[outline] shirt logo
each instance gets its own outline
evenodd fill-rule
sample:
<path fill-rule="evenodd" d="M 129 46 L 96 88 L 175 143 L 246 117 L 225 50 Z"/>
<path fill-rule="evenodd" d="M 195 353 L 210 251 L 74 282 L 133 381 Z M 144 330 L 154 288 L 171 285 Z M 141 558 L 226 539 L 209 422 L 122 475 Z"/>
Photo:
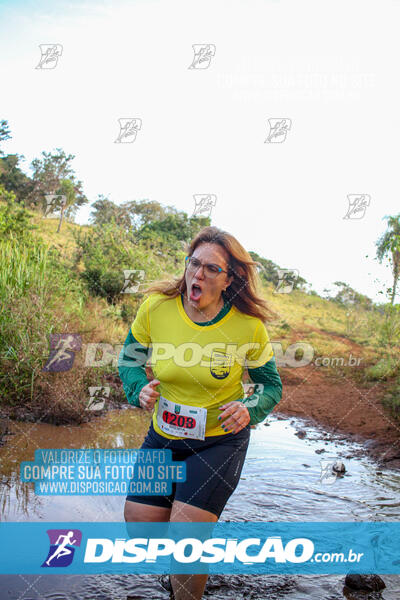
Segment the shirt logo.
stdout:
<path fill-rule="evenodd" d="M 75 529 L 48 529 L 47 533 L 49 537 L 50 545 L 49 551 L 47 557 L 41 567 L 66 567 L 71 564 L 74 556 L 75 548 L 80 546 L 82 538 L 82 531 Z"/>
<path fill-rule="evenodd" d="M 223 379 L 227 377 L 230 373 L 230 369 L 233 363 L 233 356 L 220 351 L 213 350 L 211 354 L 210 363 L 210 371 L 213 377 L 219 379 Z"/>

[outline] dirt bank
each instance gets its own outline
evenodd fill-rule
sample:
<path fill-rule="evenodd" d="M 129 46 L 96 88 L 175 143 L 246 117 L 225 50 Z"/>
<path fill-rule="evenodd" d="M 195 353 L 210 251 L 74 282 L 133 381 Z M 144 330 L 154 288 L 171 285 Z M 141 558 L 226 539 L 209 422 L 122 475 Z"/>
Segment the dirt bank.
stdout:
<path fill-rule="evenodd" d="M 332 376 L 325 375 L 323 367 L 310 366 L 294 369 L 279 369 L 283 385 L 283 394 L 282 399 L 275 411 L 284 415 L 291 415 L 303 418 L 314 424 L 323 426 L 325 430 L 333 434 L 343 433 L 350 439 L 363 444 L 366 452 L 383 466 L 400 470 L 400 426 L 386 408 L 382 406 L 381 400 L 388 388 L 388 383 L 374 382 L 363 384 L 342 375 Z"/>
<path fill-rule="evenodd" d="M 283 386 L 283 398 L 273 413 L 288 416 L 297 416 L 313 424 L 322 426 L 325 431 L 334 434 L 345 434 L 348 439 L 362 443 L 366 452 L 381 465 L 400 470 L 400 426 L 380 402 L 387 389 L 389 384 L 380 382 L 373 382 L 362 384 L 341 374 L 328 376 L 324 368 L 310 365 L 302 368 L 279 368 Z M 108 375 L 107 384 L 115 388 L 116 402 L 109 400 L 102 411 L 87 411 L 79 416 L 79 423 L 91 420 L 111 409 L 120 408 L 125 402 L 121 381 L 118 375 Z M 0 415 L 3 426 L 0 430 L 0 439 L 7 434 L 7 419 L 14 419 L 35 422 L 43 420 L 28 407 L 3 407 L 0 411 Z M 152 379 L 152 368 L 146 368 L 148 379 Z"/>

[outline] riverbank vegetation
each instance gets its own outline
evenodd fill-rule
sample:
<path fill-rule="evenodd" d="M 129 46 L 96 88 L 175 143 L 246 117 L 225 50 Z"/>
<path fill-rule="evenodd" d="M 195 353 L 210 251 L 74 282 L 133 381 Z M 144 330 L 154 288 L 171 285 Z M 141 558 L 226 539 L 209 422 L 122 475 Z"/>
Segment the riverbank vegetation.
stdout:
<path fill-rule="evenodd" d="M 46 153 L 32 164 L 32 178 L 21 172 L 18 155 L 2 155 L 0 159 L 0 358 L 0 408 L 5 416 L 56 423 L 80 423 L 100 412 L 89 408 L 91 387 L 110 388 L 103 410 L 126 403 L 116 368 L 118 355 L 143 296 L 142 290 L 152 281 L 179 275 L 183 271 L 186 245 L 203 226 L 211 224 L 209 217 L 189 216 L 184 212 L 147 200 L 133 201 L 118 205 L 101 195 L 91 206 L 90 224 L 81 226 L 74 222 L 76 209 L 87 201 L 71 167 L 72 158 L 59 149 L 54 153 Z M 271 341 L 275 346 L 283 382 L 287 371 L 296 367 L 292 360 L 301 362 L 304 342 L 312 348 L 312 368 L 321 368 L 329 376 L 344 376 L 360 381 L 384 381 L 389 386 L 383 407 L 400 421 L 400 305 L 395 301 L 397 280 L 400 269 L 400 216 L 390 218 L 385 236 L 378 242 L 377 258 L 387 257 L 394 273 L 393 288 L 385 291 L 387 300 L 378 305 L 343 282 L 334 282 L 334 292 L 327 290 L 322 298 L 302 276 L 293 279 L 291 293 L 279 293 L 279 266 L 250 250 L 251 257 L 259 263 L 260 291 L 279 317 L 267 325 Z M 50 368 L 49 363 L 61 348 L 68 368 Z M 129 284 L 139 286 L 137 293 L 122 293 L 126 282 L 126 270 L 134 271 Z M 0 128 L 0 142 L 7 138 L 7 124 L 2 120 Z M 349 359 L 350 355 L 362 359 L 356 364 Z"/>

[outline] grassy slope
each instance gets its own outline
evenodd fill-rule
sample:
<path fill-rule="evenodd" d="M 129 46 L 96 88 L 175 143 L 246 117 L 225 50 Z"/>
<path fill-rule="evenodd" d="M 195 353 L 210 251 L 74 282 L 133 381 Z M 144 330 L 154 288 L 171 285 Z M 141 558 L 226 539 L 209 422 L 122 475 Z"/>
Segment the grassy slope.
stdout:
<path fill-rule="evenodd" d="M 377 321 L 383 320 L 380 315 L 374 315 L 361 308 L 349 309 L 330 301 L 295 290 L 289 294 L 276 294 L 272 286 L 264 285 L 263 295 L 271 307 L 280 316 L 279 320 L 269 323 L 268 328 L 271 340 L 280 340 L 284 349 L 294 341 L 305 341 L 313 345 L 317 356 L 338 356 L 349 351 L 350 347 L 357 348 L 364 361 L 369 363 L 384 353 L 377 332 Z M 57 234 L 58 219 L 34 217 L 34 223 L 39 227 L 38 232 L 44 240 L 56 246 L 70 260 L 76 245 L 71 231 L 81 228 L 88 229 L 88 227 L 65 222 L 62 224 L 61 231 Z M 115 340 L 115 336 L 125 331 L 126 327 L 124 323 L 117 324 L 114 319 L 107 318 L 107 314 L 114 314 L 103 300 L 91 299 L 92 309 L 96 310 L 94 321 L 99 323 L 100 310 L 109 322 L 101 327 L 109 332 L 111 339 Z"/>
<path fill-rule="evenodd" d="M 45 242 L 54 245 L 57 249 L 61 251 L 64 256 L 71 259 L 76 246 L 72 233 L 75 230 L 88 230 L 90 226 L 83 226 L 63 220 L 59 234 L 57 231 L 59 220 L 58 218 L 45 218 L 37 215 L 36 213 L 30 212 L 33 224 L 38 227 L 37 232 L 43 238 Z"/>
<path fill-rule="evenodd" d="M 263 286 L 263 294 L 271 307 L 280 317 L 268 323 L 267 327 L 271 341 L 281 342 L 283 353 L 292 342 L 306 342 L 312 345 L 315 356 L 348 358 L 350 351 L 353 356 L 363 357 L 362 366 L 375 365 L 382 358 L 384 367 L 382 373 L 386 373 L 385 352 L 378 334 L 381 315 L 372 314 L 362 309 L 349 310 L 333 302 L 295 290 L 289 294 L 276 294 L 271 286 Z M 75 304 L 71 310 L 67 301 L 60 297 L 54 310 L 54 332 L 64 331 L 81 333 L 83 343 L 96 342 L 122 344 L 130 325 L 122 320 L 116 307 L 110 307 L 104 299 L 89 297 L 77 312 Z M 37 374 L 40 388 L 46 410 L 53 412 L 56 398 L 59 415 L 63 413 L 65 396 L 73 414 L 81 414 L 82 397 L 87 395 L 87 385 L 101 385 L 108 373 L 118 374 L 116 366 L 110 366 L 105 370 L 84 368 L 83 351 L 77 357 L 72 370 L 68 373 L 52 374 Z M 37 232 L 45 241 L 57 247 L 69 262 L 73 255 L 75 244 L 72 232 L 82 226 L 66 222 L 62 224 L 61 231 L 57 235 L 58 219 L 34 216 L 33 221 L 38 227 Z M 162 269 L 171 269 L 172 265 L 165 263 L 165 257 L 156 257 L 161 278 L 168 276 Z M 363 377 L 368 376 L 368 370 L 362 369 Z M 399 361 L 399 350 L 393 353 Z M 355 371 L 350 369 L 348 375 L 352 376 Z M 138 304 L 139 299 L 128 299 Z M 119 396 L 115 387 L 115 397 Z M 329 373 L 330 367 L 323 371 Z M 70 414 L 67 419 L 73 419 Z"/>

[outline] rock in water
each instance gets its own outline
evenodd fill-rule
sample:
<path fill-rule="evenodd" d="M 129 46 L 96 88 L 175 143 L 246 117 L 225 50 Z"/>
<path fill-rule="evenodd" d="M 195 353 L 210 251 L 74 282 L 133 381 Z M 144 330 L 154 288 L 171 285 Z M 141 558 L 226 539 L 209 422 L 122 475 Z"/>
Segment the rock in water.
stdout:
<path fill-rule="evenodd" d="M 305 438 L 307 434 L 305 430 L 299 430 L 294 434 L 300 438 L 298 439 L 303 439 Z"/>
<path fill-rule="evenodd" d="M 378 591 L 383 589 L 387 586 L 379 575 L 371 574 L 347 574 L 345 580 L 345 585 L 353 589 L 357 590 Z"/>
<path fill-rule="evenodd" d="M 337 473 L 344 473 L 346 470 L 344 463 L 342 461 L 338 460 L 337 462 L 336 460 L 332 467 L 332 470 Z"/>

